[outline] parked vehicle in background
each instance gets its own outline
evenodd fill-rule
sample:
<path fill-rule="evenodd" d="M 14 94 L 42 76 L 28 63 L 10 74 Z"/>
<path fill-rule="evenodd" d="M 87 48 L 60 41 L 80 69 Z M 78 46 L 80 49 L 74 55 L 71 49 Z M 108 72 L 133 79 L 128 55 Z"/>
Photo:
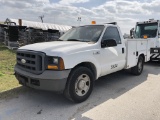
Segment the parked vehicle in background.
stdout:
<path fill-rule="evenodd" d="M 137 39 L 148 39 L 150 41 L 150 45 L 151 61 L 160 61 L 160 21 L 158 20 L 150 19 L 149 21 L 137 22 L 134 33 L 134 38 Z"/>
<path fill-rule="evenodd" d="M 146 39 L 128 39 L 124 40 L 120 28 L 114 22 L 109 24 L 87 25 L 73 28 L 67 32 L 56 41 L 52 42 L 40 43 L 24 46 L 17 50 L 17 63 L 15 67 L 15 73 L 16 77 L 20 84 L 33 88 L 38 89 L 52 91 L 62 93 L 66 96 L 65 97 L 77 103 L 85 101 L 90 95 L 93 89 L 94 85 L 94 81 L 101 77 L 114 72 L 124 69 L 131 69 L 131 72 L 135 75 L 140 75 L 143 70 L 143 63 L 150 60 L 149 41 Z"/>

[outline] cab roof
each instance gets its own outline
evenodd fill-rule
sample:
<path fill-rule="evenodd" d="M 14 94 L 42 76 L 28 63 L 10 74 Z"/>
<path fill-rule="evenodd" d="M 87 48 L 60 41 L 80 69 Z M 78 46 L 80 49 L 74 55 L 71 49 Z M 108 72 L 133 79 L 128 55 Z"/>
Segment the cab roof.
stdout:
<path fill-rule="evenodd" d="M 147 20 L 149 21 L 137 22 L 137 24 L 143 24 L 154 23 L 158 23 L 160 21 L 158 20 Z"/>
<path fill-rule="evenodd" d="M 87 26 L 96 26 L 100 25 L 107 26 L 114 26 L 119 27 L 116 22 L 112 22 L 114 23 L 109 23 L 97 24 L 91 24 L 83 25 L 80 27 Z M 78 27 L 78 26 L 77 25 L 77 27 Z"/>

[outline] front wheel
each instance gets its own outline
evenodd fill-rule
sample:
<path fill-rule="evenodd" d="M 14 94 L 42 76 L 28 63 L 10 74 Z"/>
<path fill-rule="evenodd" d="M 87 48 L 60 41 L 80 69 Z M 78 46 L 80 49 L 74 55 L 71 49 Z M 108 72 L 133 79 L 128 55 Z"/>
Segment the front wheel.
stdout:
<path fill-rule="evenodd" d="M 79 103 L 85 101 L 90 95 L 93 89 L 94 81 L 94 76 L 90 69 L 89 69 L 85 67 L 79 67 L 75 69 L 71 72 L 71 73 L 68 79 L 68 80 L 64 93 L 65 97 L 72 101 L 77 102 L 75 103 Z"/>
<path fill-rule="evenodd" d="M 136 66 L 132 68 L 131 69 L 131 73 L 135 75 L 140 75 L 142 73 L 144 64 L 144 60 L 142 56 L 139 56 L 138 62 Z"/>

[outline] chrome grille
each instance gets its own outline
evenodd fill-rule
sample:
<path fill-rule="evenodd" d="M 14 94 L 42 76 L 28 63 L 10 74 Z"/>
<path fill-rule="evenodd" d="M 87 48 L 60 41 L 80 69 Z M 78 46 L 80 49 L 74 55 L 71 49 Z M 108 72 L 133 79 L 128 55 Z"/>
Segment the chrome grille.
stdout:
<path fill-rule="evenodd" d="M 44 71 L 45 67 L 44 63 L 45 55 L 44 53 L 32 51 L 26 51 L 18 50 L 17 53 L 17 66 L 21 69 L 28 72 L 36 74 L 40 74 Z"/>

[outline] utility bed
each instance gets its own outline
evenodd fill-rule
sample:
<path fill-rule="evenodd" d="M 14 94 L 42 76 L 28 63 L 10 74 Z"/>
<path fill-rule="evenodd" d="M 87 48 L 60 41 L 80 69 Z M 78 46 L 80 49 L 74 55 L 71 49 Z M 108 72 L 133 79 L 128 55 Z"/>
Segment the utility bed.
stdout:
<path fill-rule="evenodd" d="M 126 69 L 128 69 L 135 66 L 136 65 L 138 60 L 138 56 L 143 53 L 145 58 L 145 61 L 143 62 L 146 62 L 150 60 L 150 43 L 148 42 L 151 42 L 147 39 L 127 39 L 126 42 L 126 50 L 127 48 L 126 61 L 127 61 L 126 64 Z"/>

